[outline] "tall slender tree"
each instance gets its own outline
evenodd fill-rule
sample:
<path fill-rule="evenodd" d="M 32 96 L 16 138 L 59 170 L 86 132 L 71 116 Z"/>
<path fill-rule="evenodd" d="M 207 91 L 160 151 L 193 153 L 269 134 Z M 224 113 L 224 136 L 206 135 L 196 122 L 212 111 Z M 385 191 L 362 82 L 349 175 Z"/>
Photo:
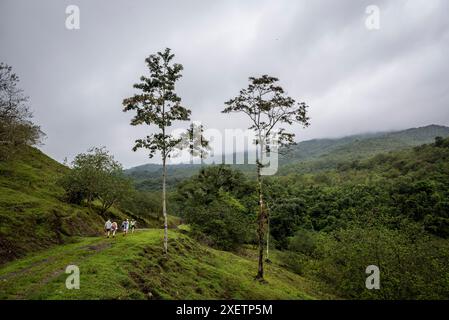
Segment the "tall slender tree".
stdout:
<path fill-rule="evenodd" d="M 263 264 L 264 246 L 264 240 L 266 232 L 267 218 L 267 209 L 264 202 L 263 189 L 262 169 L 267 164 L 264 164 L 264 155 L 273 151 L 270 147 L 274 136 L 277 141 L 278 146 L 286 146 L 294 144 L 294 134 L 286 131 L 281 125 L 291 125 L 295 123 L 301 124 L 305 127 L 309 125 L 309 119 L 307 115 L 307 110 L 308 106 L 303 102 L 297 102 L 286 94 L 281 86 L 278 85 L 278 79 L 267 75 L 259 77 L 250 77 L 248 87 L 240 91 L 239 95 L 225 103 L 225 109 L 221 112 L 226 113 L 236 112 L 245 114 L 250 120 L 250 125 L 249 129 L 254 131 L 255 135 L 256 153 L 257 183 L 257 187 L 259 199 L 259 208 L 257 218 L 257 233 L 259 249 L 258 268 L 256 279 L 263 280 L 264 274 Z"/>
<path fill-rule="evenodd" d="M 181 98 L 175 93 L 175 84 L 182 77 L 181 72 L 184 67 L 180 64 L 172 62 L 174 55 L 168 47 L 164 52 L 159 52 L 148 57 L 145 61 L 150 73 L 150 77 L 142 76 L 139 83 L 134 84 L 134 87 L 141 92 L 123 100 L 124 111 L 135 111 L 136 113 L 131 121 L 131 125 L 146 125 L 151 126 L 155 125 L 159 129 L 158 133 L 147 135 L 145 138 L 136 140 L 133 149 L 135 151 L 140 148 L 145 148 L 149 150 L 149 156 L 151 159 L 158 150 L 161 155 L 163 168 L 162 179 L 162 206 L 164 221 L 164 252 L 167 253 L 168 249 L 168 228 L 166 204 L 166 196 L 167 160 L 171 154 L 179 145 L 181 138 L 174 137 L 166 131 L 171 126 L 174 121 L 186 121 L 190 120 L 191 111 L 181 104 Z"/>

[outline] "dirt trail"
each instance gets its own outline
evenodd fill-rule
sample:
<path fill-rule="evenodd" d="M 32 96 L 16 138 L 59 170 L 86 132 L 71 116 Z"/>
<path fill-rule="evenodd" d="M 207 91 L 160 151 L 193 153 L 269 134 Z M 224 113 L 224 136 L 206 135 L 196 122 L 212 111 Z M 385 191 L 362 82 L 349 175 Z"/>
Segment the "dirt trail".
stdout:
<path fill-rule="evenodd" d="M 45 263 L 52 261 L 56 258 L 53 257 L 51 258 L 47 258 L 34 262 L 30 265 L 22 269 L 8 273 L 4 275 L 0 276 L 0 281 L 4 281 L 16 276 L 21 275 L 28 272 L 33 269 L 33 268 L 42 264 Z"/>
<path fill-rule="evenodd" d="M 94 255 L 99 253 L 108 248 L 111 247 L 111 243 L 105 242 L 100 242 L 104 239 L 98 239 L 97 241 L 91 244 L 73 248 L 73 249 L 65 251 L 62 255 L 71 255 L 76 253 L 81 250 L 89 250 L 88 254 L 84 255 L 80 258 L 67 263 L 67 265 L 79 265 L 85 260 Z M 35 268 L 47 263 L 50 264 L 58 260 L 61 255 L 58 255 L 36 261 L 25 267 L 19 270 L 14 271 L 1 276 L 0 281 L 14 281 L 15 277 L 21 276 L 32 273 Z M 29 288 L 26 293 L 17 293 L 14 297 L 14 299 L 24 299 L 31 294 L 35 293 L 39 289 L 58 277 L 65 272 L 65 268 L 57 268 L 49 273 L 43 274 L 40 280 Z"/>
<path fill-rule="evenodd" d="M 68 263 L 67 265 L 78 265 L 83 261 L 92 256 L 110 247 L 112 243 L 101 243 L 97 245 L 89 245 L 78 248 L 81 249 L 88 249 L 92 251 L 89 254 L 85 256 L 81 259 L 74 261 Z M 39 283 L 40 285 L 44 285 L 48 283 L 53 279 L 65 272 L 65 268 L 56 270 L 51 274 L 47 276 Z"/>

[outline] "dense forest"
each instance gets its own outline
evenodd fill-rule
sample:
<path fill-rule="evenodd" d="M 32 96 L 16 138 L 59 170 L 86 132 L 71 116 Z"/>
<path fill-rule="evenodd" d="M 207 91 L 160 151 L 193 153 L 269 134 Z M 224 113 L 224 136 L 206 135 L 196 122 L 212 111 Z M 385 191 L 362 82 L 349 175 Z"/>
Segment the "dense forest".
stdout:
<path fill-rule="evenodd" d="M 320 281 L 338 296 L 349 298 L 399 299 L 422 299 L 443 298 L 449 296 L 449 286 L 447 282 L 449 254 L 449 140 L 438 137 L 434 143 L 394 152 L 383 153 L 361 160 L 342 162 L 334 169 L 312 173 L 293 173 L 266 179 L 267 201 L 269 212 L 271 248 L 280 250 L 283 263 L 294 272 Z M 257 203 L 255 190 L 244 174 L 227 166 L 212 166 L 201 169 L 199 174 L 179 184 L 173 193 L 178 211 L 192 227 L 197 238 L 219 248 L 231 250 L 246 243 L 254 243 L 256 237 L 246 225 L 255 223 L 253 211 Z M 382 290 L 365 290 L 363 269 L 372 264 L 380 266 L 382 273 Z"/>

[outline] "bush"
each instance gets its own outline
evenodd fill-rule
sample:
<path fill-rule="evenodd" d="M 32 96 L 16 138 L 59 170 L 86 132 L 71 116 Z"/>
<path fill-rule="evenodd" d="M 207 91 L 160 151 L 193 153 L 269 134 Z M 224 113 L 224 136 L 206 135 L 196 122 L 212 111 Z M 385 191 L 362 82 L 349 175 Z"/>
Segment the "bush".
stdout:
<path fill-rule="evenodd" d="M 235 199 L 227 193 L 221 192 L 219 198 L 215 200 L 207 206 L 203 207 L 197 207 L 194 209 L 186 208 L 185 214 L 186 222 L 191 224 L 193 234 L 198 238 L 206 242 L 210 245 L 225 250 L 231 250 L 235 249 L 240 245 L 249 240 L 249 230 L 248 225 L 251 223 L 244 213 L 244 207 Z"/>
<path fill-rule="evenodd" d="M 449 267 L 447 263 L 449 259 L 448 245 L 424 232 L 420 226 L 411 223 L 407 223 L 399 229 L 393 230 L 380 226 L 372 227 L 364 227 L 356 226 L 335 232 L 330 236 L 322 238 L 318 245 L 322 258 L 317 261 L 316 269 L 310 271 L 313 275 L 332 287 L 339 296 L 355 299 L 447 299 L 449 295 Z M 365 270 L 368 265 L 377 265 L 380 269 L 380 290 L 368 290 L 365 286 L 366 277 Z"/>
<path fill-rule="evenodd" d="M 133 190 L 130 180 L 123 175 L 122 168 L 120 164 L 114 160 L 112 155 L 110 155 L 108 151 L 103 148 L 92 148 L 87 153 L 77 155 L 73 163 L 73 167 L 59 182 L 65 191 L 66 200 L 69 202 L 79 204 L 85 199 L 90 208 L 93 201 L 97 199 L 101 201 L 101 213 L 105 212 L 112 206 L 129 197 Z"/>
<path fill-rule="evenodd" d="M 151 218 L 156 219 L 161 218 L 162 214 L 162 202 L 160 193 L 150 192 L 145 192 L 133 190 L 128 196 L 121 200 L 118 205 L 122 210 L 126 210 L 131 212 L 136 215 L 142 218 Z"/>
<path fill-rule="evenodd" d="M 300 253 L 295 252 L 291 251 L 280 251 L 279 254 L 279 258 L 282 266 L 286 268 L 299 275 L 304 276 L 307 272 L 310 267 L 310 262 L 311 262 L 310 258 Z"/>
<path fill-rule="evenodd" d="M 211 245 L 221 249 L 232 250 L 251 239 L 253 227 L 252 223 L 257 202 L 254 198 L 254 194 L 246 179 L 239 171 L 233 170 L 227 166 L 212 166 L 201 170 L 199 174 L 187 180 L 178 186 L 175 198 L 182 217 L 192 226 L 192 234 Z"/>
<path fill-rule="evenodd" d="M 310 231 L 301 229 L 297 231 L 293 237 L 289 238 L 288 250 L 306 255 L 311 257 L 315 252 L 317 247 L 316 238 L 315 232 Z"/>

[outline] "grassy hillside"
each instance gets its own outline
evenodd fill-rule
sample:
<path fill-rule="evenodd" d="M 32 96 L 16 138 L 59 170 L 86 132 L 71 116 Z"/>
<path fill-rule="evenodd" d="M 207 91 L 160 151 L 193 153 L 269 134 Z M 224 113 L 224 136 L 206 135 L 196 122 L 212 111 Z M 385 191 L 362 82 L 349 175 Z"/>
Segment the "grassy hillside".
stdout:
<path fill-rule="evenodd" d="M 273 263 L 267 266 L 267 284 L 256 282 L 253 278 L 257 264 L 256 256 L 252 249 L 241 250 L 240 255 L 233 253 L 215 250 L 200 244 L 185 234 L 186 230 L 170 230 L 169 256 L 165 258 L 162 252 L 163 229 L 153 229 L 141 231 L 124 238 L 120 233 L 114 240 L 100 237 L 104 220 L 95 209 L 92 213 L 84 206 L 70 205 L 63 201 L 63 191 L 56 182 L 68 169 L 36 149 L 27 148 L 13 161 L 0 163 L 0 248 L 1 252 L 0 283 L 0 299 L 199 299 L 300 299 L 327 298 L 318 285 L 281 267 L 276 261 L 276 254 L 273 253 Z M 67 290 L 64 285 L 67 275 L 63 272 L 68 264 L 79 265 L 81 274 L 81 290 Z M 115 207 L 108 215 L 121 219 L 125 216 Z M 171 225 L 174 226 L 180 222 L 174 217 L 170 217 Z"/>
<path fill-rule="evenodd" d="M 104 221 L 94 208 L 92 212 L 82 206 L 70 205 L 63 201 L 63 191 L 56 181 L 69 169 L 50 158 L 35 148 L 28 147 L 23 150 L 10 161 L 0 162 L 0 264 L 34 251 L 53 245 L 72 241 L 71 236 L 93 236 L 101 233 Z M 125 216 L 118 210 L 114 208 L 107 215 L 119 219 Z"/>
<path fill-rule="evenodd" d="M 13 160 L 0 163 L 0 263 L 22 256 L 24 253 L 41 249 L 50 245 L 64 243 L 71 235 L 93 235 L 98 234 L 102 221 L 98 215 L 88 213 L 84 207 L 69 206 L 60 200 L 63 192 L 56 184 L 57 179 L 68 169 L 48 157 L 38 150 L 33 148 L 26 148 Z"/>
<path fill-rule="evenodd" d="M 285 175 L 295 172 L 316 172 L 335 168 L 343 162 L 363 159 L 381 153 L 408 148 L 433 142 L 436 136 L 449 137 L 449 127 L 433 125 L 393 132 L 387 132 L 364 134 L 332 139 L 317 139 L 301 142 L 294 146 L 284 155 L 279 159 L 280 167 L 277 175 Z M 135 180 L 137 188 L 144 190 L 158 190 L 162 182 L 162 167 L 158 164 L 147 164 L 129 169 L 126 172 Z M 181 181 L 194 175 L 199 171 L 200 165 L 195 164 L 168 165 L 168 186 L 173 187 Z M 235 165 L 234 167 L 250 176 L 254 175 L 255 169 L 254 165 Z"/>
<path fill-rule="evenodd" d="M 126 237 L 118 236 L 115 240 L 96 237 L 81 239 L 76 243 L 56 247 L 5 265 L 0 271 L 0 299 L 299 299 L 328 298 L 332 297 L 319 291 L 316 284 L 280 267 L 275 261 L 267 265 L 266 276 L 267 284 L 252 280 L 256 269 L 257 261 L 251 250 L 246 250 L 244 255 L 238 255 L 209 248 L 198 243 L 179 231 L 170 231 L 169 253 L 166 258 L 162 252 L 163 231 L 156 229 L 145 231 L 140 231 Z M 68 264 L 74 264 L 80 267 L 80 290 L 67 290 L 65 286 L 67 275 L 64 271 Z"/>

